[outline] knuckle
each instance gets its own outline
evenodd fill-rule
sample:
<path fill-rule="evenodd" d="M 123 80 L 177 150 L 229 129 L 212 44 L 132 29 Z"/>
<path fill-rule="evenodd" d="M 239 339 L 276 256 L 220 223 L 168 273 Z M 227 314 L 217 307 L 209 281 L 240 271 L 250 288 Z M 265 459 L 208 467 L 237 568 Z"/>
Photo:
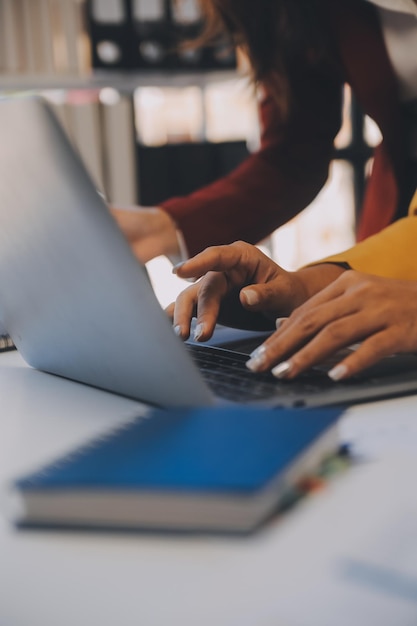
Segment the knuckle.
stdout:
<path fill-rule="evenodd" d="M 347 270 L 341 274 L 338 280 L 343 283 L 347 285 L 350 285 L 357 281 L 357 274 L 358 273 L 353 270 L 349 269 L 350 270 Z"/>
<path fill-rule="evenodd" d="M 397 337 L 397 333 L 393 332 L 387 333 L 381 333 L 372 337 L 362 345 L 367 349 L 368 354 L 370 351 L 374 355 L 380 358 L 387 355 L 391 353 L 398 348 Z"/>
<path fill-rule="evenodd" d="M 209 280 L 202 280 L 200 286 L 198 293 L 198 299 L 201 300 L 209 299 L 212 295 L 214 290 L 213 287 L 212 282 Z"/>
<path fill-rule="evenodd" d="M 198 302 L 206 302 L 215 298 L 219 299 L 223 296 L 222 284 L 223 280 L 222 275 L 216 272 L 210 272 L 200 281 L 198 291 Z"/>
<path fill-rule="evenodd" d="M 290 322 L 298 323 L 298 322 L 305 314 L 304 310 L 304 306 L 302 305 L 291 312 L 288 318 Z"/>
<path fill-rule="evenodd" d="M 224 255 L 224 249 L 226 249 L 222 246 L 216 246 L 212 248 L 213 266 L 213 270 L 217 268 L 220 265 Z"/>
<path fill-rule="evenodd" d="M 369 367 L 384 357 L 389 355 L 393 350 L 393 344 L 389 337 L 385 337 L 384 334 L 378 334 L 364 341 L 362 345 L 354 354 L 349 357 L 349 367 L 352 371 L 354 373 Z"/>
<path fill-rule="evenodd" d="M 251 247 L 248 243 L 242 240 L 237 240 L 231 244 L 232 247 L 237 249 L 240 250 L 246 250 Z"/>
<path fill-rule="evenodd" d="M 209 262 L 213 265 L 214 265 L 218 264 L 221 260 L 223 256 L 223 252 L 226 247 L 227 249 L 227 246 L 210 246 L 205 249 L 202 254 L 204 254 Z"/>
<path fill-rule="evenodd" d="M 176 307 L 180 305 L 185 302 L 192 301 L 196 300 L 198 291 L 197 290 L 197 285 L 193 285 L 183 290 L 177 297 L 175 304 Z"/>
<path fill-rule="evenodd" d="M 291 357 L 291 370 L 293 374 L 297 374 L 305 369 L 309 366 L 308 358 L 306 358 L 306 355 L 301 355 L 297 353 Z"/>
<path fill-rule="evenodd" d="M 302 372 L 312 367 L 316 363 L 320 360 L 313 345 L 307 344 L 306 346 L 294 354 L 291 358 L 291 371 L 292 375 L 297 375 Z"/>
<path fill-rule="evenodd" d="M 346 335 L 346 324 L 344 320 L 337 320 L 325 326 L 321 332 L 323 338 L 327 341 L 331 343 L 332 345 L 337 344 L 342 344 Z"/>
<path fill-rule="evenodd" d="M 296 321 L 298 329 L 302 335 L 307 336 L 311 335 L 316 331 L 317 327 L 317 321 L 314 314 L 308 311 L 300 310 L 294 312 L 290 317 L 290 320 L 292 316 L 295 322 Z"/>
<path fill-rule="evenodd" d="M 246 266 L 251 257 L 251 253 L 253 253 L 254 248 L 249 244 L 241 240 L 236 240 L 231 246 L 236 254 L 236 264 L 243 264 L 243 266 Z"/>
<path fill-rule="evenodd" d="M 370 286 L 371 282 L 370 277 L 366 274 L 364 274 L 355 270 L 347 270 L 340 276 L 340 280 L 344 283 L 347 288 L 350 288 L 354 287 L 356 291 L 360 294 L 367 292 Z"/>

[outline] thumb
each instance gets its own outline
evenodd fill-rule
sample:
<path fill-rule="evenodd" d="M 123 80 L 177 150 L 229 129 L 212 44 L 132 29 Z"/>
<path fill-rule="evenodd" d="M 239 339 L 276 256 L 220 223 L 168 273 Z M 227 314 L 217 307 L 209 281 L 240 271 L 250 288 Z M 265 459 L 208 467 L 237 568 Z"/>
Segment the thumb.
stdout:
<path fill-rule="evenodd" d="M 272 281 L 268 283 L 252 285 L 244 288 L 240 291 L 240 302 L 245 309 L 255 312 L 261 312 L 273 317 L 289 315 L 295 307 L 294 304 L 294 292 L 289 287 L 286 281 Z"/>

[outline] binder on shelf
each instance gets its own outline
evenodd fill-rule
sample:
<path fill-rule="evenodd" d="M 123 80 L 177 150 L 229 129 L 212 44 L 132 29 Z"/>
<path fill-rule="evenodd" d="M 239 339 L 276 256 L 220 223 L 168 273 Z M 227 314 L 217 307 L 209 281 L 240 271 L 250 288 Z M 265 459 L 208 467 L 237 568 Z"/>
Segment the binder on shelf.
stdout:
<path fill-rule="evenodd" d="M 109 202 L 121 205 L 129 205 L 136 204 L 138 195 L 136 173 L 136 133 L 135 129 L 133 100 L 130 96 L 119 93 L 112 89 L 101 92 L 101 114 L 103 143 L 105 156 L 104 170 L 106 195 Z"/>
<path fill-rule="evenodd" d="M 202 30 L 204 24 L 198 0 L 130 0 L 132 25 L 132 62 L 135 67 L 144 68 L 199 71 L 214 69 L 227 69 L 236 67 L 235 55 L 231 46 L 226 47 L 223 41 L 216 45 L 199 48 L 184 45 L 185 41 L 190 41 L 198 37 Z"/>
<path fill-rule="evenodd" d="M 215 45 L 197 49 L 183 45 L 184 41 L 196 38 L 202 30 L 203 22 L 198 0 L 92 0 L 88 0 L 87 5 L 93 56 L 93 67 L 98 68 L 141 69 L 162 70 L 192 70 L 225 69 L 234 68 L 236 64 L 235 53 L 231 46 L 226 46 L 223 41 Z"/>
<path fill-rule="evenodd" d="M 183 68 L 194 68 L 202 70 L 233 69 L 236 67 L 236 58 L 234 49 L 230 42 L 223 38 L 209 46 L 198 48 L 194 48 L 191 46 L 183 46 L 184 42 L 191 41 L 199 36 L 203 30 L 204 24 L 203 16 L 201 12 L 198 0 L 170 0 L 170 13 L 172 20 L 172 25 L 176 46 L 176 66 Z"/>
<path fill-rule="evenodd" d="M 52 25 L 50 21 L 50 17 L 49 8 L 47 0 L 21 0 L 21 7 L 22 11 L 21 20 L 21 26 L 23 33 L 25 44 L 25 72 L 32 74 L 51 74 L 54 70 L 52 36 Z"/>
<path fill-rule="evenodd" d="M 92 54 L 92 63 L 94 68 L 120 69 L 128 69 L 132 67 L 130 24 L 130 10 L 128 0 L 87 0 L 87 14 Z"/>
<path fill-rule="evenodd" d="M 2 42 L 1 46 L 3 57 L 2 65 L 6 73 L 19 73 L 25 71 L 25 43 L 20 21 L 21 11 L 22 8 L 20 0 L 0 0 L 0 38 Z"/>
<path fill-rule="evenodd" d="M 2 0 L 0 0 L 0 73 L 6 72 L 6 49 L 5 38 L 4 27 L 5 29 L 4 22 L 4 8 Z"/>
<path fill-rule="evenodd" d="M 131 44 L 132 64 L 138 68 L 151 68 L 158 69 L 167 68 L 171 65 L 172 50 L 174 43 L 169 25 L 166 0 L 130 0 L 131 30 Z"/>
<path fill-rule="evenodd" d="M 103 191 L 109 201 L 122 205 L 137 204 L 136 149 L 133 99 L 110 88 L 102 91 L 92 90 L 77 90 L 48 92 L 44 94 L 71 142 L 78 152 L 97 188 Z"/>
<path fill-rule="evenodd" d="M 51 75 L 58 73 L 78 74 L 91 67 L 84 13 L 84 1 L 74 0 L 0 0 L 0 70 L 9 73 L 20 73 L 32 75 Z"/>
<path fill-rule="evenodd" d="M 68 92 L 67 99 L 65 106 L 69 129 L 71 139 L 96 186 L 101 190 L 105 189 L 104 176 L 103 151 L 103 143 L 101 129 L 99 93 L 97 91 L 85 90 L 80 91 L 72 91 Z"/>
<path fill-rule="evenodd" d="M 53 42 L 53 51 L 55 71 L 59 73 L 78 74 L 85 70 L 87 65 L 85 47 L 83 44 L 83 5 L 72 0 L 55 0 L 49 3 L 50 20 L 52 24 Z"/>
<path fill-rule="evenodd" d="M 191 46 L 184 45 L 184 42 L 190 41 L 198 37 L 202 30 L 203 26 L 203 18 L 198 0 L 185 0 L 178 2 L 175 0 L 171 0 L 170 7 L 170 11 L 176 46 L 175 49 L 175 65 L 178 67 L 199 69 L 197 68 L 204 66 L 205 48 L 195 48 Z"/>
<path fill-rule="evenodd" d="M 0 72 L 50 75 L 56 73 L 79 74 L 91 67 L 113 69 L 198 70 L 230 68 L 235 66 L 235 54 L 231 47 L 222 43 L 198 49 L 182 45 L 185 40 L 191 40 L 198 36 L 204 25 L 197 0 L 87 0 L 83 2 L 75 0 L 0 0 Z"/>
<path fill-rule="evenodd" d="M 140 194 L 138 203 L 149 206 L 156 206 L 171 197 L 187 195 L 200 188 L 207 185 L 228 174 L 244 160 L 250 154 L 245 140 L 214 143 L 207 142 L 197 143 L 191 142 L 187 143 L 171 144 L 156 147 L 138 145 L 138 160 L 140 165 L 138 174 Z"/>
<path fill-rule="evenodd" d="M 53 110 L 56 117 L 73 145 L 79 154 L 86 168 L 98 189 L 104 190 L 104 164 L 103 143 L 101 123 L 101 108 L 98 90 L 58 90 L 44 93 L 45 98 Z"/>
<path fill-rule="evenodd" d="M 171 11 L 172 19 L 174 24 L 185 28 L 201 24 L 202 20 L 202 14 L 198 0 L 171 0 Z"/>
<path fill-rule="evenodd" d="M 63 0 L 59 0 L 60 9 L 62 17 L 63 31 L 65 43 L 67 72 L 71 74 L 77 74 L 82 68 L 82 63 L 81 52 L 79 48 L 79 38 L 81 33 L 80 10 L 80 6 L 79 2 Z"/>
<path fill-rule="evenodd" d="M 39 22 L 39 33 L 35 43 L 39 48 L 41 71 L 46 74 L 51 74 L 55 72 L 53 42 L 53 33 L 50 9 L 48 0 L 39 0 L 37 9 Z"/>

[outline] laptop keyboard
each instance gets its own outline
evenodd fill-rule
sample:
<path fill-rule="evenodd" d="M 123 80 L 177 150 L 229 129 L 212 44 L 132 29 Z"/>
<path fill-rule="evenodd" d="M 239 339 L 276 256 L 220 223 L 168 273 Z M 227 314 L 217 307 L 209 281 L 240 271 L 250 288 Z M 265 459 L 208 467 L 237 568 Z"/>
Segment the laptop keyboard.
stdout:
<path fill-rule="evenodd" d="M 186 345 L 206 382 L 217 396 L 239 403 L 266 400 L 283 393 L 287 396 L 297 397 L 302 389 L 303 394 L 322 391 L 324 387 L 333 385 L 324 371 L 311 371 L 301 376 L 295 381 L 281 381 L 274 378 L 270 372 L 256 374 L 249 371 L 245 364 L 248 359 L 247 355 L 233 352 L 219 348 L 193 345 Z"/>
<path fill-rule="evenodd" d="M 348 348 L 340 351 L 322 363 L 303 373 L 294 380 L 279 380 L 273 377 L 270 372 L 256 374 L 249 371 L 245 365 L 249 355 L 220 348 L 187 344 L 188 349 L 207 383 L 215 395 L 230 401 L 240 403 L 258 402 L 262 400 L 267 401 L 274 397 L 279 398 L 285 395 L 286 401 L 298 405 L 304 404 L 303 398 L 329 389 L 334 390 L 341 387 L 381 387 L 384 377 L 401 376 L 407 374 L 417 376 L 417 355 L 401 355 L 400 360 L 396 357 L 387 357 L 371 368 L 345 381 L 335 383 L 328 378 L 327 372 L 352 350 Z"/>
<path fill-rule="evenodd" d="M 273 385 L 274 381 L 271 374 L 253 374 L 244 366 L 249 356 L 231 352 L 218 348 L 212 348 L 189 345 L 188 348 L 204 379 L 216 395 L 237 402 L 256 400 L 274 395 L 276 391 Z"/>

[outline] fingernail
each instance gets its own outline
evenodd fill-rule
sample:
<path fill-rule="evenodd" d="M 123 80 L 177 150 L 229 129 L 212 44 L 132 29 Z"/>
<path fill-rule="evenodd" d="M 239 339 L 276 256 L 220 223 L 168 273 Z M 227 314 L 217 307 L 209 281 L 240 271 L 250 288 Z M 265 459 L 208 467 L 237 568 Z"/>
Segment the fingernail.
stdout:
<path fill-rule="evenodd" d="M 266 355 L 266 348 L 262 345 L 250 354 L 250 359 L 246 363 L 246 367 L 252 371 L 256 371 L 262 366 L 265 361 Z"/>
<path fill-rule="evenodd" d="M 289 318 L 285 317 L 280 317 L 275 320 L 276 329 L 278 330 L 280 328 L 284 321 L 285 321 Z"/>
<path fill-rule="evenodd" d="M 197 325 L 194 330 L 194 334 L 193 336 L 195 341 L 198 341 L 202 335 L 204 330 L 204 325 L 201 323 L 197 324 Z"/>
<path fill-rule="evenodd" d="M 292 363 L 289 361 L 285 361 L 280 363 L 275 367 L 273 368 L 271 373 L 275 376 L 273 377 L 279 378 L 279 379 L 283 378 L 289 373 L 292 368 Z"/>
<path fill-rule="evenodd" d="M 259 298 L 258 294 L 255 290 L 251 289 L 246 289 L 242 292 L 248 305 L 254 305 L 258 303 L 259 302 Z"/>
<path fill-rule="evenodd" d="M 336 382 L 342 379 L 347 375 L 348 371 L 348 370 L 347 366 L 343 364 L 338 364 L 340 365 L 337 365 L 332 369 L 328 372 L 328 375 L 332 380 Z"/>
<path fill-rule="evenodd" d="M 179 269 L 186 263 L 184 262 L 180 262 L 172 267 L 172 272 L 173 274 L 177 274 L 178 269 Z"/>
<path fill-rule="evenodd" d="M 181 329 L 180 325 L 176 325 L 173 329 L 175 334 L 178 336 L 181 336 Z"/>

